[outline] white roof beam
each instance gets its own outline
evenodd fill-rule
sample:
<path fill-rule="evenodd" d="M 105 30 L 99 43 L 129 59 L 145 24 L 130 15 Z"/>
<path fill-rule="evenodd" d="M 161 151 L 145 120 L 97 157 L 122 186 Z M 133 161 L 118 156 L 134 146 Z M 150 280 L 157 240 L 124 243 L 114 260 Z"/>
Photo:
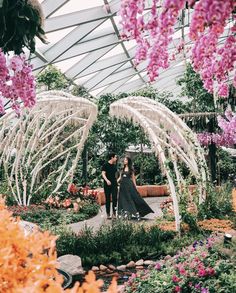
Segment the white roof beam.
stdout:
<path fill-rule="evenodd" d="M 47 18 L 58 10 L 65 4 L 70 0 L 53 0 L 55 1 L 48 0 L 44 0 L 41 4 L 42 6 L 42 10 L 43 8 L 45 18 Z"/>
<path fill-rule="evenodd" d="M 100 86 L 104 81 L 105 79 L 105 83 L 109 78 L 109 76 L 124 64 L 117 64 L 119 65 L 112 66 L 106 69 L 101 71 L 94 76 L 83 84 L 88 90 L 93 90 L 99 88 L 100 88 L 105 85 Z"/>
<path fill-rule="evenodd" d="M 114 93 L 128 92 L 133 91 L 140 88 L 140 87 L 144 86 L 145 83 L 139 78 L 139 79 L 129 82 L 125 84 L 121 87 L 115 90 Z"/>
<path fill-rule="evenodd" d="M 182 75 L 182 73 L 174 73 L 168 76 L 169 77 L 164 78 L 159 82 L 155 83 L 153 86 L 154 88 L 159 87 L 163 87 L 171 85 L 174 85 L 172 84 L 176 85 L 176 78 L 181 77 Z"/>
<path fill-rule="evenodd" d="M 73 66 L 66 71 L 65 74 L 70 78 L 75 79 L 79 74 L 85 70 L 99 59 L 116 46 L 117 45 L 112 45 L 92 52 L 86 55 L 83 59 L 78 62 Z"/>
<path fill-rule="evenodd" d="M 53 61 L 57 59 L 64 53 L 68 50 L 76 43 L 83 39 L 86 36 L 93 30 L 104 22 L 104 20 L 100 20 L 94 22 L 85 24 L 77 27 L 68 34 L 54 45 L 47 50 L 44 54 L 45 59 L 48 60 L 48 63 L 52 63 Z M 36 60 L 32 60 L 32 64 L 33 64 L 35 70 L 36 70 L 47 65 L 46 63 L 41 60 L 37 59 Z"/>
<path fill-rule="evenodd" d="M 93 64 L 81 73 L 78 77 L 83 77 L 104 69 L 111 67 L 111 66 L 120 64 L 129 61 L 129 59 L 127 59 L 127 57 L 125 53 L 121 53 L 121 54 L 116 55 L 100 60 L 94 64 Z M 129 53 L 131 57 L 132 59 L 134 55 L 134 51 L 132 54 L 131 50 Z"/>
<path fill-rule="evenodd" d="M 92 89 L 93 90 L 106 86 L 112 84 L 112 83 L 123 79 L 126 77 L 134 76 L 136 74 L 135 70 L 131 67 L 130 67 L 125 70 L 118 73 L 114 72 L 114 70 L 113 69 L 113 74 L 107 75 L 105 79 L 101 79 L 101 82 L 97 83 L 93 82 L 92 80 L 93 78 L 89 80 L 91 82 L 88 84 L 93 84 L 95 85 L 91 88 L 85 84 L 83 85 L 86 87 L 90 90 Z M 98 73 L 97 76 L 98 76 L 102 73 Z M 117 69 L 121 67 L 120 65 Z"/>
<path fill-rule="evenodd" d="M 123 79 L 118 81 L 111 84 L 105 88 L 100 92 L 99 91 L 99 95 L 103 94 L 108 93 L 114 92 L 117 88 L 119 88 L 129 80 L 133 77 L 126 77 L 124 78 Z"/>
<path fill-rule="evenodd" d="M 109 18 L 109 14 L 100 6 L 101 7 L 95 7 L 78 11 L 58 16 L 48 18 L 45 22 L 45 32 L 48 33 L 56 31 L 74 26 L 83 24 L 95 21 Z"/>

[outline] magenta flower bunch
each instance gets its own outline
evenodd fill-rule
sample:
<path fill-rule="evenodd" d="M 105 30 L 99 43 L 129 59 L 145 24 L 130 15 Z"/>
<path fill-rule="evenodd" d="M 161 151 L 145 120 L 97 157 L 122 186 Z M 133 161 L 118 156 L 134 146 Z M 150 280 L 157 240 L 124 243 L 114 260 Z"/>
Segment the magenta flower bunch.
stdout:
<path fill-rule="evenodd" d="M 224 33 L 225 28 L 232 12 L 235 6 L 235 1 L 231 0 L 200 0 L 195 4 L 190 29 L 190 38 L 194 43 L 191 59 L 193 64 L 194 70 L 200 73 L 205 88 L 212 94 L 216 85 L 217 89 L 218 95 L 222 97 L 227 97 L 229 93 L 229 87 L 227 83 L 229 73 L 234 70 L 234 64 L 236 60 L 236 48 L 235 44 L 236 42 L 235 31 L 236 27 L 235 25 L 229 30 L 229 34 L 222 46 L 218 45 L 220 36 Z"/>
<path fill-rule="evenodd" d="M 221 260 L 219 255 L 213 249 L 217 239 L 209 238 L 204 241 L 195 241 L 193 245 L 180 251 L 174 257 L 168 256 L 157 262 L 152 269 L 148 272 L 133 275 L 127 282 L 125 292 L 133 292 L 134 287 L 137 292 L 142 292 L 142 284 L 148 290 L 147 284 L 150 284 L 150 292 L 200 292 L 198 293 L 217 292 L 210 290 L 211 286 L 217 278 L 220 273 L 220 268 L 223 264 L 225 260 Z"/>
<path fill-rule="evenodd" d="M 164 0 L 161 11 L 157 10 L 159 0 L 153 0 L 152 3 L 150 16 L 144 15 L 147 2 L 144 0 L 122 0 L 120 10 L 121 22 L 123 30 L 120 36 L 124 39 L 134 39 L 137 43 L 137 48 L 134 61 L 138 64 L 147 59 L 147 70 L 151 83 L 158 77 L 160 68 L 167 69 L 171 60 L 175 60 L 177 54 L 183 51 L 187 52 L 190 48 L 185 45 L 184 40 L 180 40 L 175 52 L 169 56 L 168 47 L 173 37 L 174 31 L 174 27 L 181 11 L 187 5 L 194 9 L 191 20 L 189 36 L 193 43 L 191 54 L 191 59 L 195 70 L 200 74 L 205 88 L 212 93 L 215 87 L 220 97 L 227 97 L 229 90 L 228 81 L 229 73 L 234 72 L 234 79 L 233 83 L 236 88 L 236 78 L 234 65 L 236 60 L 236 39 L 235 35 L 236 26 L 234 25 L 229 29 L 229 33 L 223 44 L 219 46 L 219 40 L 225 29 L 236 4 L 234 0 L 192 0 L 188 1 L 184 0 Z"/>
<path fill-rule="evenodd" d="M 7 60 L 4 54 L 0 48 L 0 114 L 3 114 L 5 111 L 3 99 L 4 97 L 7 101 L 10 101 L 11 106 L 19 116 L 20 112 L 20 102 L 23 102 L 24 107 L 30 108 L 34 106 L 36 102 L 35 81 L 32 71 L 32 67 L 26 60 L 25 55 L 16 55 Z"/>
<path fill-rule="evenodd" d="M 228 146 L 228 147 L 232 146 L 236 144 L 236 113 L 233 113 L 231 110 L 227 109 L 224 115 L 226 117 L 219 116 L 217 117 L 218 123 L 219 128 L 221 129 L 221 133 L 211 133 L 205 132 L 196 134 L 201 145 L 206 146 L 207 146 L 212 143 L 214 143 L 219 146 Z"/>

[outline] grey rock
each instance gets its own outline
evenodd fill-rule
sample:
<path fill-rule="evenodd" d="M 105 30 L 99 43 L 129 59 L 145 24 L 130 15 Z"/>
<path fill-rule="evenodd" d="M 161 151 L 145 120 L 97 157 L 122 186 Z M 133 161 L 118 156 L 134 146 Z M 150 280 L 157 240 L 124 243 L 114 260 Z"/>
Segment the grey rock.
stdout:
<path fill-rule="evenodd" d="M 95 272 L 95 271 L 99 271 L 99 267 L 95 266 L 94 266 L 90 269 Z"/>
<path fill-rule="evenodd" d="M 114 271 L 115 269 L 116 271 L 116 267 L 113 265 L 108 265 L 108 268 Z"/>
<path fill-rule="evenodd" d="M 106 271 L 107 269 L 107 267 L 103 265 L 100 265 L 99 268 L 101 271 Z"/>
<path fill-rule="evenodd" d="M 135 264 L 137 266 L 142 266 L 144 264 L 144 260 L 142 259 L 138 260 Z"/>
<path fill-rule="evenodd" d="M 134 261 L 130 261 L 126 266 L 128 268 L 134 268 L 135 266 L 135 262 Z"/>
<path fill-rule="evenodd" d="M 145 263 L 143 264 L 148 266 L 153 264 L 154 262 L 150 260 L 146 260 L 143 262 Z"/>
<path fill-rule="evenodd" d="M 81 259 L 79 256 L 75 255 L 71 255 L 67 254 L 69 255 L 64 255 L 58 258 L 57 261 L 59 262 L 60 268 L 61 269 L 67 272 L 73 276 L 74 275 L 83 274 L 85 273 L 83 269 Z"/>
<path fill-rule="evenodd" d="M 125 271 L 126 269 L 126 265 L 119 265 L 121 266 L 117 266 L 117 270 L 121 271 Z"/>

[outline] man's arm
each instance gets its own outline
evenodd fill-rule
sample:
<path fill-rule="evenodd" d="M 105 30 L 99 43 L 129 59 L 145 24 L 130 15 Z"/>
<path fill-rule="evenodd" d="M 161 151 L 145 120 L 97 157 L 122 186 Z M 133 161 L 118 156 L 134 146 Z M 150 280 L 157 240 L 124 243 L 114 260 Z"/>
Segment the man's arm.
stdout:
<path fill-rule="evenodd" d="M 107 185 L 111 185 L 111 182 L 107 179 L 106 175 L 106 171 L 102 171 L 102 176 L 105 181 L 106 181 Z"/>

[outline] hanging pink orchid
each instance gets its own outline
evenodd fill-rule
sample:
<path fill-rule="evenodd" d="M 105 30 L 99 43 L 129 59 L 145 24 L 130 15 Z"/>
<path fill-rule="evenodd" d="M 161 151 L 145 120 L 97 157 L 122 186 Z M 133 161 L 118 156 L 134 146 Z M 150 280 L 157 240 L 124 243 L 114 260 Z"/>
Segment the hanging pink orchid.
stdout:
<path fill-rule="evenodd" d="M 135 39 L 138 45 L 136 51 L 135 60 L 137 64 L 145 60 L 148 60 L 147 70 L 150 81 L 154 81 L 158 77 L 160 69 L 168 68 L 171 61 L 176 59 L 176 55 L 182 51 L 188 52 L 182 39 L 177 46 L 176 51 L 169 56 L 168 47 L 172 39 L 174 32 L 174 27 L 178 19 L 180 13 L 188 2 L 189 7 L 194 9 L 190 26 L 190 31 L 189 36 L 193 43 L 191 58 L 195 71 L 199 73 L 203 81 L 204 87 L 212 94 L 214 90 L 222 97 L 227 97 L 229 92 L 228 79 L 231 72 L 235 70 L 236 54 L 236 39 L 235 35 L 236 27 L 235 25 L 229 29 L 229 34 L 222 45 L 219 45 L 219 39 L 222 35 L 233 11 L 236 6 L 235 0 L 201 0 L 197 1 L 193 0 L 188 1 L 184 0 L 164 0 L 160 14 L 157 9 L 158 0 L 153 0 L 149 18 L 144 15 L 146 0 L 122 0 L 121 5 L 120 14 L 122 18 L 121 22 L 123 29 L 121 36 L 125 39 Z M 236 82 L 236 77 L 234 77 L 233 85 L 235 86 Z"/>
<path fill-rule="evenodd" d="M 25 55 L 13 56 L 8 63 L 4 54 L 0 48 L 0 112 L 2 115 L 5 111 L 3 102 L 3 98 L 11 102 L 11 107 L 19 116 L 20 112 L 20 102 L 23 102 L 24 107 L 28 107 L 30 108 L 34 106 L 36 102 L 35 85 L 35 80 L 32 71 L 32 67 L 25 59 Z"/>
<path fill-rule="evenodd" d="M 236 113 L 234 113 L 229 109 L 228 108 L 225 112 L 225 118 L 221 116 L 217 116 L 218 125 L 221 130 L 221 133 L 211 133 L 205 132 L 196 134 L 201 145 L 206 146 L 207 146 L 212 143 L 214 143 L 219 146 L 226 146 L 230 147 L 235 145 L 236 143 Z"/>

